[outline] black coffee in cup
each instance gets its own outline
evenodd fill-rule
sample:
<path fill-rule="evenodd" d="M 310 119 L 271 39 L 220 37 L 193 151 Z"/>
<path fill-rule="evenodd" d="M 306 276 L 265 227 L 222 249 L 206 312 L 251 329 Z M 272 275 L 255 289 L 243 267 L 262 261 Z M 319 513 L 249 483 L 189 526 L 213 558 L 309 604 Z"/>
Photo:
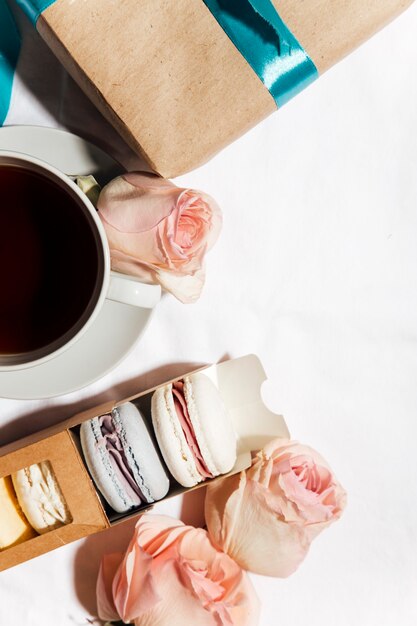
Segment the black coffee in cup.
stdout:
<path fill-rule="evenodd" d="M 100 293 L 103 261 L 92 219 L 75 194 L 45 174 L 18 166 L 0 165 L 0 365 L 8 357 L 15 357 L 14 362 L 25 362 L 39 358 L 63 346 L 86 322 L 96 303 Z"/>

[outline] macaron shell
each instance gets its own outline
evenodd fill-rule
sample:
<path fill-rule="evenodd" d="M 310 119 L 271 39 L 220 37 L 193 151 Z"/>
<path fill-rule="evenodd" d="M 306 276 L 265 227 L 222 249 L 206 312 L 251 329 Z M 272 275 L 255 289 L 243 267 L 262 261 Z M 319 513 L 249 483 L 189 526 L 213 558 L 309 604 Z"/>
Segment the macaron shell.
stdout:
<path fill-rule="evenodd" d="M 29 524 L 19 506 L 13 486 L 11 476 L 0 478 L 0 551 L 28 540 L 36 536 L 36 532 Z"/>
<path fill-rule="evenodd" d="M 197 373 L 192 375 L 184 377 L 184 392 L 189 414 L 200 450 L 210 472 L 215 476 L 229 472 L 233 467 L 236 461 L 237 440 L 232 423 L 218 389 L 211 380 L 204 373 Z"/>
<path fill-rule="evenodd" d="M 160 449 L 166 464 L 173 477 L 183 486 L 189 488 L 194 486 L 203 480 L 197 469 L 192 453 L 188 445 L 175 409 L 172 390 L 172 383 L 156 389 L 152 397 L 152 404 L 151 409 L 153 426 Z"/>
<path fill-rule="evenodd" d="M 99 445 L 98 442 L 102 440 L 101 430 L 98 416 L 81 424 L 80 435 L 81 443 L 85 460 L 91 476 L 96 486 L 110 506 L 117 512 L 122 513 L 131 509 L 136 504 L 129 496 L 115 473 L 113 469 L 109 454 L 104 445 Z"/>
<path fill-rule="evenodd" d="M 161 499 L 167 494 L 170 484 L 169 479 L 160 459 L 140 411 L 134 404 L 129 402 L 119 406 L 113 411 L 113 419 L 118 420 L 122 428 L 120 436 L 123 449 L 136 482 L 147 502 L 151 503 Z"/>
<path fill-rule="evenodd" d="M 41 534 L 54 529 L 73 521 L 51 466 L 47 460 L 18 471 L 11 476 L 19 504 L 32 527 Z"/>

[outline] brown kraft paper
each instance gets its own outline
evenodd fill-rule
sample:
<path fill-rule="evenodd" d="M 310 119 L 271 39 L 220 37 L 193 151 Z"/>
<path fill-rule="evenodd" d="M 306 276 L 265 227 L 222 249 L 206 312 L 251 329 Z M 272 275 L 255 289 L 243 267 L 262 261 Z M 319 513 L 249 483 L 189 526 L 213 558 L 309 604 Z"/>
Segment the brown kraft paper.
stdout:
<path fill-rule="evenodd" d="M 274 111 L 277 107 L 272 97 L 201 0 L 57 0 L 39 17 L 37 29 L 70 73 L 104 115 L 137 153 L 143 156 L 154 170 L 166 177 L 180 175 L 200 165 Z M 316 64 L 320 74 L 328 69 L 412 4 L 411 0 L 273 0 L 280 15 Z"/>

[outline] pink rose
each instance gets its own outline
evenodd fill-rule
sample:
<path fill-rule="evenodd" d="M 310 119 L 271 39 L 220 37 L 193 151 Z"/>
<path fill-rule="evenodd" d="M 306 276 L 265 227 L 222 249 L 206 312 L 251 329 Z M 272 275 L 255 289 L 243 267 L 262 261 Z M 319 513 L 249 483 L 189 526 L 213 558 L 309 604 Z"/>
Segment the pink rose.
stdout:
<path fill-rule="evenodd" d="M 306 555 L 312 540 L 324 529 L 340 517 L 346 504 L 346 493 L 323 458 L 311 448 L 285 439 L 276 439 L 255 455 L 251 468 L 245 472 L 208 485 L 205 507 L 206 522 L 212 542 L 228 554 L 243 568 L 252 572 L 270 576 L 287 577 L 295 571 Z"/>
<path fill-rule="evenodd" d="M 205 277 L 203 266 L 204 254 L 215 244 L 221 229 L 222 220 L 220 208 L 210 196 L 194 190 L 177 188 L 172 182 L 148 173 L 129 173 L 117 178 L 103 188 L 98 199 L 97 208 L 107 234 L 111 253 L 112 269 L 136 276 L 146 282 L 157 282 L 183 302 L 195 302 L 200 295 Z"/>
<path fill-rule="evenodd" d="M 259 610 L 258 599 L 247 575 L 230 557 L 214 548 L 205 530 L 184 525 L 181 521 L 164 516 L 146 514 L 138 520 L 133 537 L 125 555 L 111 555 L 103 558 L 97 585 L 98 612 L 101 619 L 108 620 L 122 619 L 126 622 L 134 621 L 137 626 L 254 626 L 258 624 Z"/>

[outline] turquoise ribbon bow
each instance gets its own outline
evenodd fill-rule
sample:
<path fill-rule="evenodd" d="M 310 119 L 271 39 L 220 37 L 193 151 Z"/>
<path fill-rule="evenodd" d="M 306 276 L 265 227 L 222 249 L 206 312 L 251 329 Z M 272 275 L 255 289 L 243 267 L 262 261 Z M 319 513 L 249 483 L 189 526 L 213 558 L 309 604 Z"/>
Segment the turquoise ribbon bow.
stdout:
<path fill-rule="evenodd" d="M 279 108 L 318 77 L 318 71 L 314 63 L 280 17 L 271 0 L 203 0 L 208 9 L 269 91 Z M 5 0 L 0 0 L 0 125 L 4 120 L 8 109 L 12 85 L 14 68 L 17 61 L 20 43 L 17 30 Z M 25 12 L 34 25 L 40 14 L 56 0 L 15 0 Z"/>

